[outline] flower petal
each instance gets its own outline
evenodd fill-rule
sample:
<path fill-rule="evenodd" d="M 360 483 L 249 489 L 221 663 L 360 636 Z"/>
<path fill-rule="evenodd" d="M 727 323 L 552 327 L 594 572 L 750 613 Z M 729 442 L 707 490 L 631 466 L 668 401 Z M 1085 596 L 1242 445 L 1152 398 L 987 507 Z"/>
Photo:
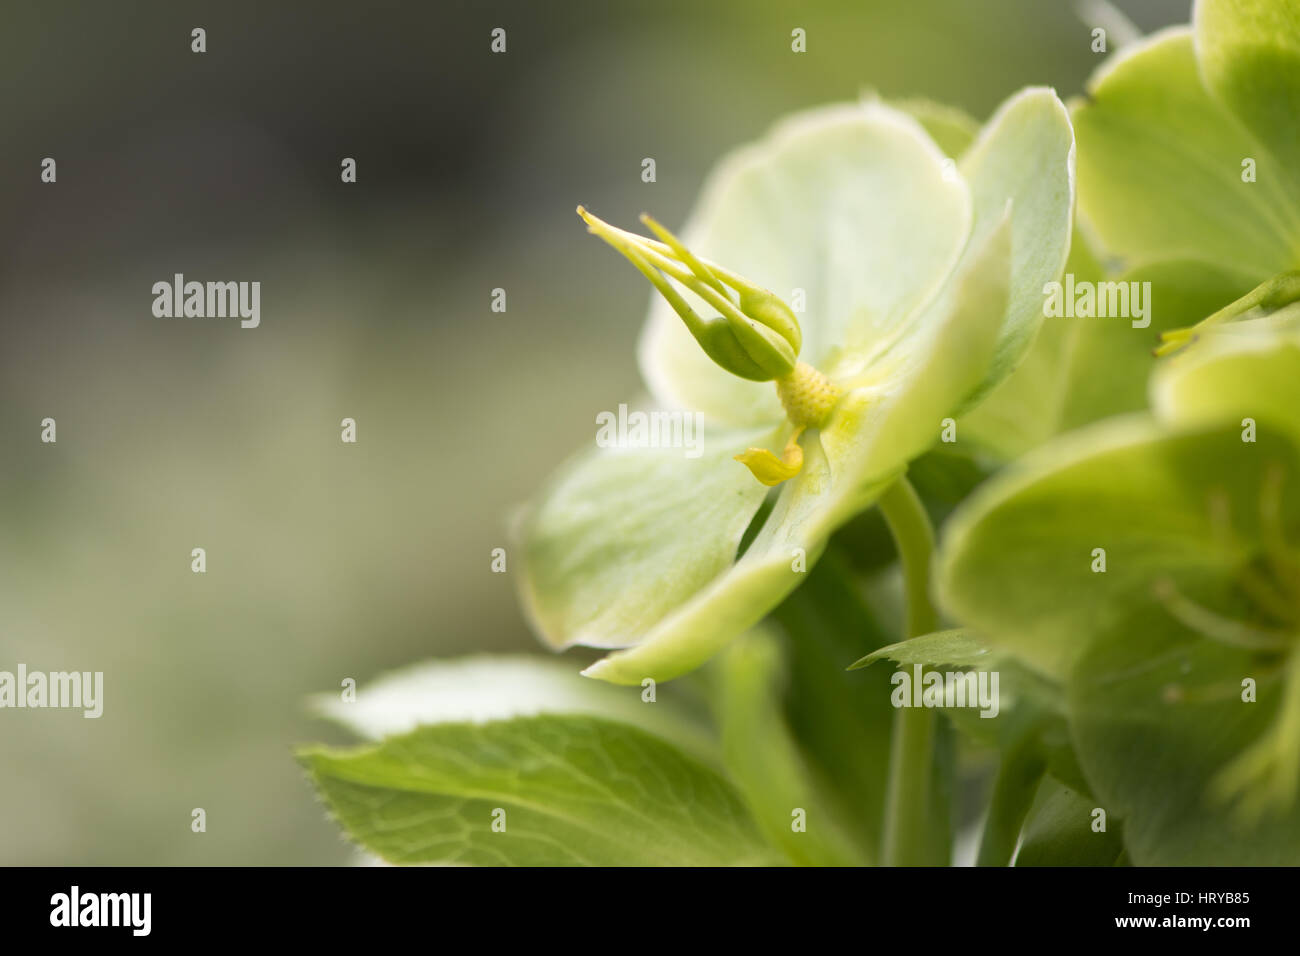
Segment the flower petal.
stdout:
<path fill-rule="evenodd" d="M 1196 51 L 1205 83 L 1218 100 L 1228 107 L 1269 149 L 1270 156 L 1259 158 L 1258 176 L 1288 176 L 1294 185 L 1300 178 L 1300 7 L 1290 0 L 1202 0 L 1196 5 L 1194 26 Z"/>
<path fill-rule="evenodd" d="M 830 457 L 859 475 L 872 476 L 902 465 L 935 443 L 944 419 L 963 406 L 983 381 L 1001 335 L 1010 293 L 1013 220 L 1008 212 L 963 264 L 956 278 L 915 322 L 911 335 L 844 387 L 851 389 L 821 436 Z"/>
<path fill-rule="evenodd" d="M 1239 322 L 1219 327 L 1191 347 L 1162 362 L 1151 381 L 1151 403 L 1158 416 L 1167 423 L 1183 426 L 1222 423 L 1241 425 L 1245 417 L 1257 421 L 1261 427 L 1272 426 L 1290 431 L 1300 440 L 1300 330 L 1300 307 L 1292 306 L 1267 318 Z"/>
<path fill-rule="evenodd" d="M 954 159 L 959 157 L 966 151 L 979 135 L 980 125 L 978 121 L 960 109 L 922 98 L 908 98 L 889 101 L 889 105 L 906 113 L 917 120 L 941 150 Z"/>
<path fill-rule="evenodd" d="M 1253 800 L 1270 798 L 1268 783 L 1240 773 L 1236 762 L 1253 751 L 1281 768 L 1294 759 L 1295 739 L 1275 731 L 1285 724 L 1287 681 L 1276 665 L 1267 665 L 1255 654 L 1222 645 L 1189 632 L 1155 607 L 1135 609 L 1093 640 L 1066 685 L 1072 738 L 1099 805 L 1124 822 L 1124 841 L 1135 866 L 1292 866 L 1300 854 L 1300 813 L 1292 806 L 1253 820 L 1242 812 Z M 1241 680 L 1248 675 L 1256 682 L 1257 702 L 1243 703 Z M 1224 778 L 1243 787 L 1231 800 L 1223 791 Z"/>
<path fill-rule="evenodd" d="M 803 332 L 802 359 L 830 373 L 830 363 L 842 354 L 868 350 L 930 298 L 949 273 L 967 239 L 971 222 L 970 199 L 965 185 L 915 119 L 877 102 L 821 108 L 785 120 L 763 141 L 733 154 L 711 175 L 699 208 L 682 236 L 689 248 L 791 301 L 795 288 L 804 290 L 807 309 L 798 316 Z M 742 381 L 715 367 L 703 354 L 666 303 L 655 300 L 641 340 L 641 370 L 657 398 L 668 406 L 694 408 L 725 423 L 747 425 L 777 421 L 782 411 L 770 386 Z M 702 300 L 686 297 L 702 316 L 715 314 Z"/>
<path fill-rule="evenodd" d="M 970 188 L 974 207 L 974 225 L 967 257 L 977 252 L 981 241 L 995 230 L 1010 204 L 1012 224 L 1011 272 L 1009 297 L 995 356 L 971 402 L 978 400 L 1013 371 L 1028 350 L 1043 321 L 1043 285 L 1060 276 L 1070 249 L 1073 224 L 1075 162 L 1075 138 L 1066 108 L 1051 88 L 1027 88 L 1003 103 L 962 158 L 960 168 Z"/>
<path fill-rule="evenodd" d="M 1233 115 L 1211 97 L 1201 82 L 1189 29 L 1177 28 L 1160 32 L 1108 60 L 1088 83 L 1091 99 L 1074 109 L 1073 120 L 1080 145 L 1079 208 L 1106 247 L 1136 266 L 1157 259 L 1194 259 L 1234 269 L 1257 282 L 1297 264 L 1297 239 L 1300 235 L 1300 205 L 1292 173 L 1275 169 L 1257 170 L 1257 182 L 1242 182 L 1243 159 L 1263 157 L 1263 146 Z"/>
<path fill-rule="evenodd" d="M 738 431 L 703 435 L 699 458 L 689 458 L 681 448 L 600 449 L 578 457 L 560 472 L 518 524 L 517 537 L 522 553 L 522 593 L 533 624 L 548 643 L 559 649 L 576 644 L 609 648 L 635 643 L 667 615 L 731 566 L 744 533 L 767 492 L 732 455 L 747 445 L 774 442 L 777 433 Z"/>
<path fill-rule="evenodd" d="M 1094 633 L 1112 626 L 1135 606 L 1154 603 L 1153 587 L 1163 578 L 1190 592 L 1230 578 L 1249 557 L 1259 538 L 1260 495 L 1271 466 L 1282 462 L 1293 477 L 1298 473 L 1292 445 L 1281 435 L 1261 433 L 1256 444 L 1243 444 L 1238 428 L 1220 426 L 1173 434 L 1143 415 L 1109 420 L 1063 436 L 1038 449 L 981 487 L 948 521 L 937 577 L 945 608 L 952 617 L 1051 676 L 1064 679 Z M 1288 525 L 1300 518 L 1294 511 L 1300 499 L 1292 497 Z M 1104 571 L 1096 569 L 1097 549 L 1104 549 Z"/>

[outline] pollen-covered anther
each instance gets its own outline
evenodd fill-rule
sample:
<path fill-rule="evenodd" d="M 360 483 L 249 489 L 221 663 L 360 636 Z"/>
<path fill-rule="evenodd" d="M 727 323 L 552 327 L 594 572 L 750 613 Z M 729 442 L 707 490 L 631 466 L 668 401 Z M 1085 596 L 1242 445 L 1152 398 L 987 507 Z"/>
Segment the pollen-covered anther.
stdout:
<path fill-rule="evenodd" d="M 824 374 L 801 360 L 789 375 L 776 380 L 777 392 L 790 422 L 799 427 L 821 427 L 826 421 L 843 393 Z"/>

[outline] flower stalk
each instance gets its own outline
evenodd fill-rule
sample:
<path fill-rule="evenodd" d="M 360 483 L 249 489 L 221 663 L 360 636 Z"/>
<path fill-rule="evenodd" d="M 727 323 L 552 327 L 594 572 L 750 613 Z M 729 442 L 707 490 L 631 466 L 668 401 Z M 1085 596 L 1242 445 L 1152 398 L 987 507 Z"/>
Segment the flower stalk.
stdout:
<path fill-rule="evenodd" d="M 899 708 L 895 714 L 890 755 L 889 779 L 885 811 L 883 863 L 890 866 L 943 864 L 948 861 L 930 859 L 934 827 L 946 825 L 946 821 L 935 820 L 932 786 L 937 726 L 937 711 L 927 708 Z M 879 504 L 897 548 L 903 572 L 906 606 L 906 638 L 911 638 L 935 631 L 938 619 L 930 598 L 930 567 L 934 546 L 934 531 L 920 498 L 906 478 L 898 478 L 882 496 Z"/>
<path fill-rule="evenodd" d="M 1194 325 L 1162 333 L 1159 338 L 1160 343 L 1153 352 L 1158 358 L 1178 351 L 1199 339 L 1205 330 L 1234 319 L 1238 319 L 1255 310 L 1266 315 L 1300 299 L 1300 269 L 1279 274 L 1259 285 L 1255 289 Z"/>

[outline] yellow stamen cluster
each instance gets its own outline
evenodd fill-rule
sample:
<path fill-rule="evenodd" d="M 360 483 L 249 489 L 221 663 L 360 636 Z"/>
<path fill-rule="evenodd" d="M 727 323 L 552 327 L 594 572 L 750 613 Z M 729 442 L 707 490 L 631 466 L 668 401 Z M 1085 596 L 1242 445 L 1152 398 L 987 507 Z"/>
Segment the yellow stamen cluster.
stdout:
<path fill-rule="evenodd" d="M 812 366 L 800 361 L 789 375 L 775 381 L 778 395 L 790 421 L 798 427 L 819 427 L 825 422 L 839 399 L 841 392 L 826 376 Z"/>

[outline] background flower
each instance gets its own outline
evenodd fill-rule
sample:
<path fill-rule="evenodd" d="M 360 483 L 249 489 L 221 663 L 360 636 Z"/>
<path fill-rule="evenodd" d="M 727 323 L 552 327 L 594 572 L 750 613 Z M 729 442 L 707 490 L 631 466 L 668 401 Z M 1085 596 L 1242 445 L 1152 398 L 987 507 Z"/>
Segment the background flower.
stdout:
<path fill-rule="evenodd" d="M 947 530 L 939 584 L 950 614 L 1064 686 L 1071 738 L 1096 803 L 1124 822 L 1126 846 L 1136 864 L 1286 864 L 1300 855 L 1300 816 L 1295 813 L 1300 735 L 1300 615 L 1296 611 L 1300 545 L 1300 349 L 1300 308 L 1287 315 L 1223 328 L 1161 366 L 1152 386 L 1155 415 L 1117 419 L 1055 439 L 984 486 L 958 510 Z M 1242 700 L 1250 679 L 1255 703 Z"/>

